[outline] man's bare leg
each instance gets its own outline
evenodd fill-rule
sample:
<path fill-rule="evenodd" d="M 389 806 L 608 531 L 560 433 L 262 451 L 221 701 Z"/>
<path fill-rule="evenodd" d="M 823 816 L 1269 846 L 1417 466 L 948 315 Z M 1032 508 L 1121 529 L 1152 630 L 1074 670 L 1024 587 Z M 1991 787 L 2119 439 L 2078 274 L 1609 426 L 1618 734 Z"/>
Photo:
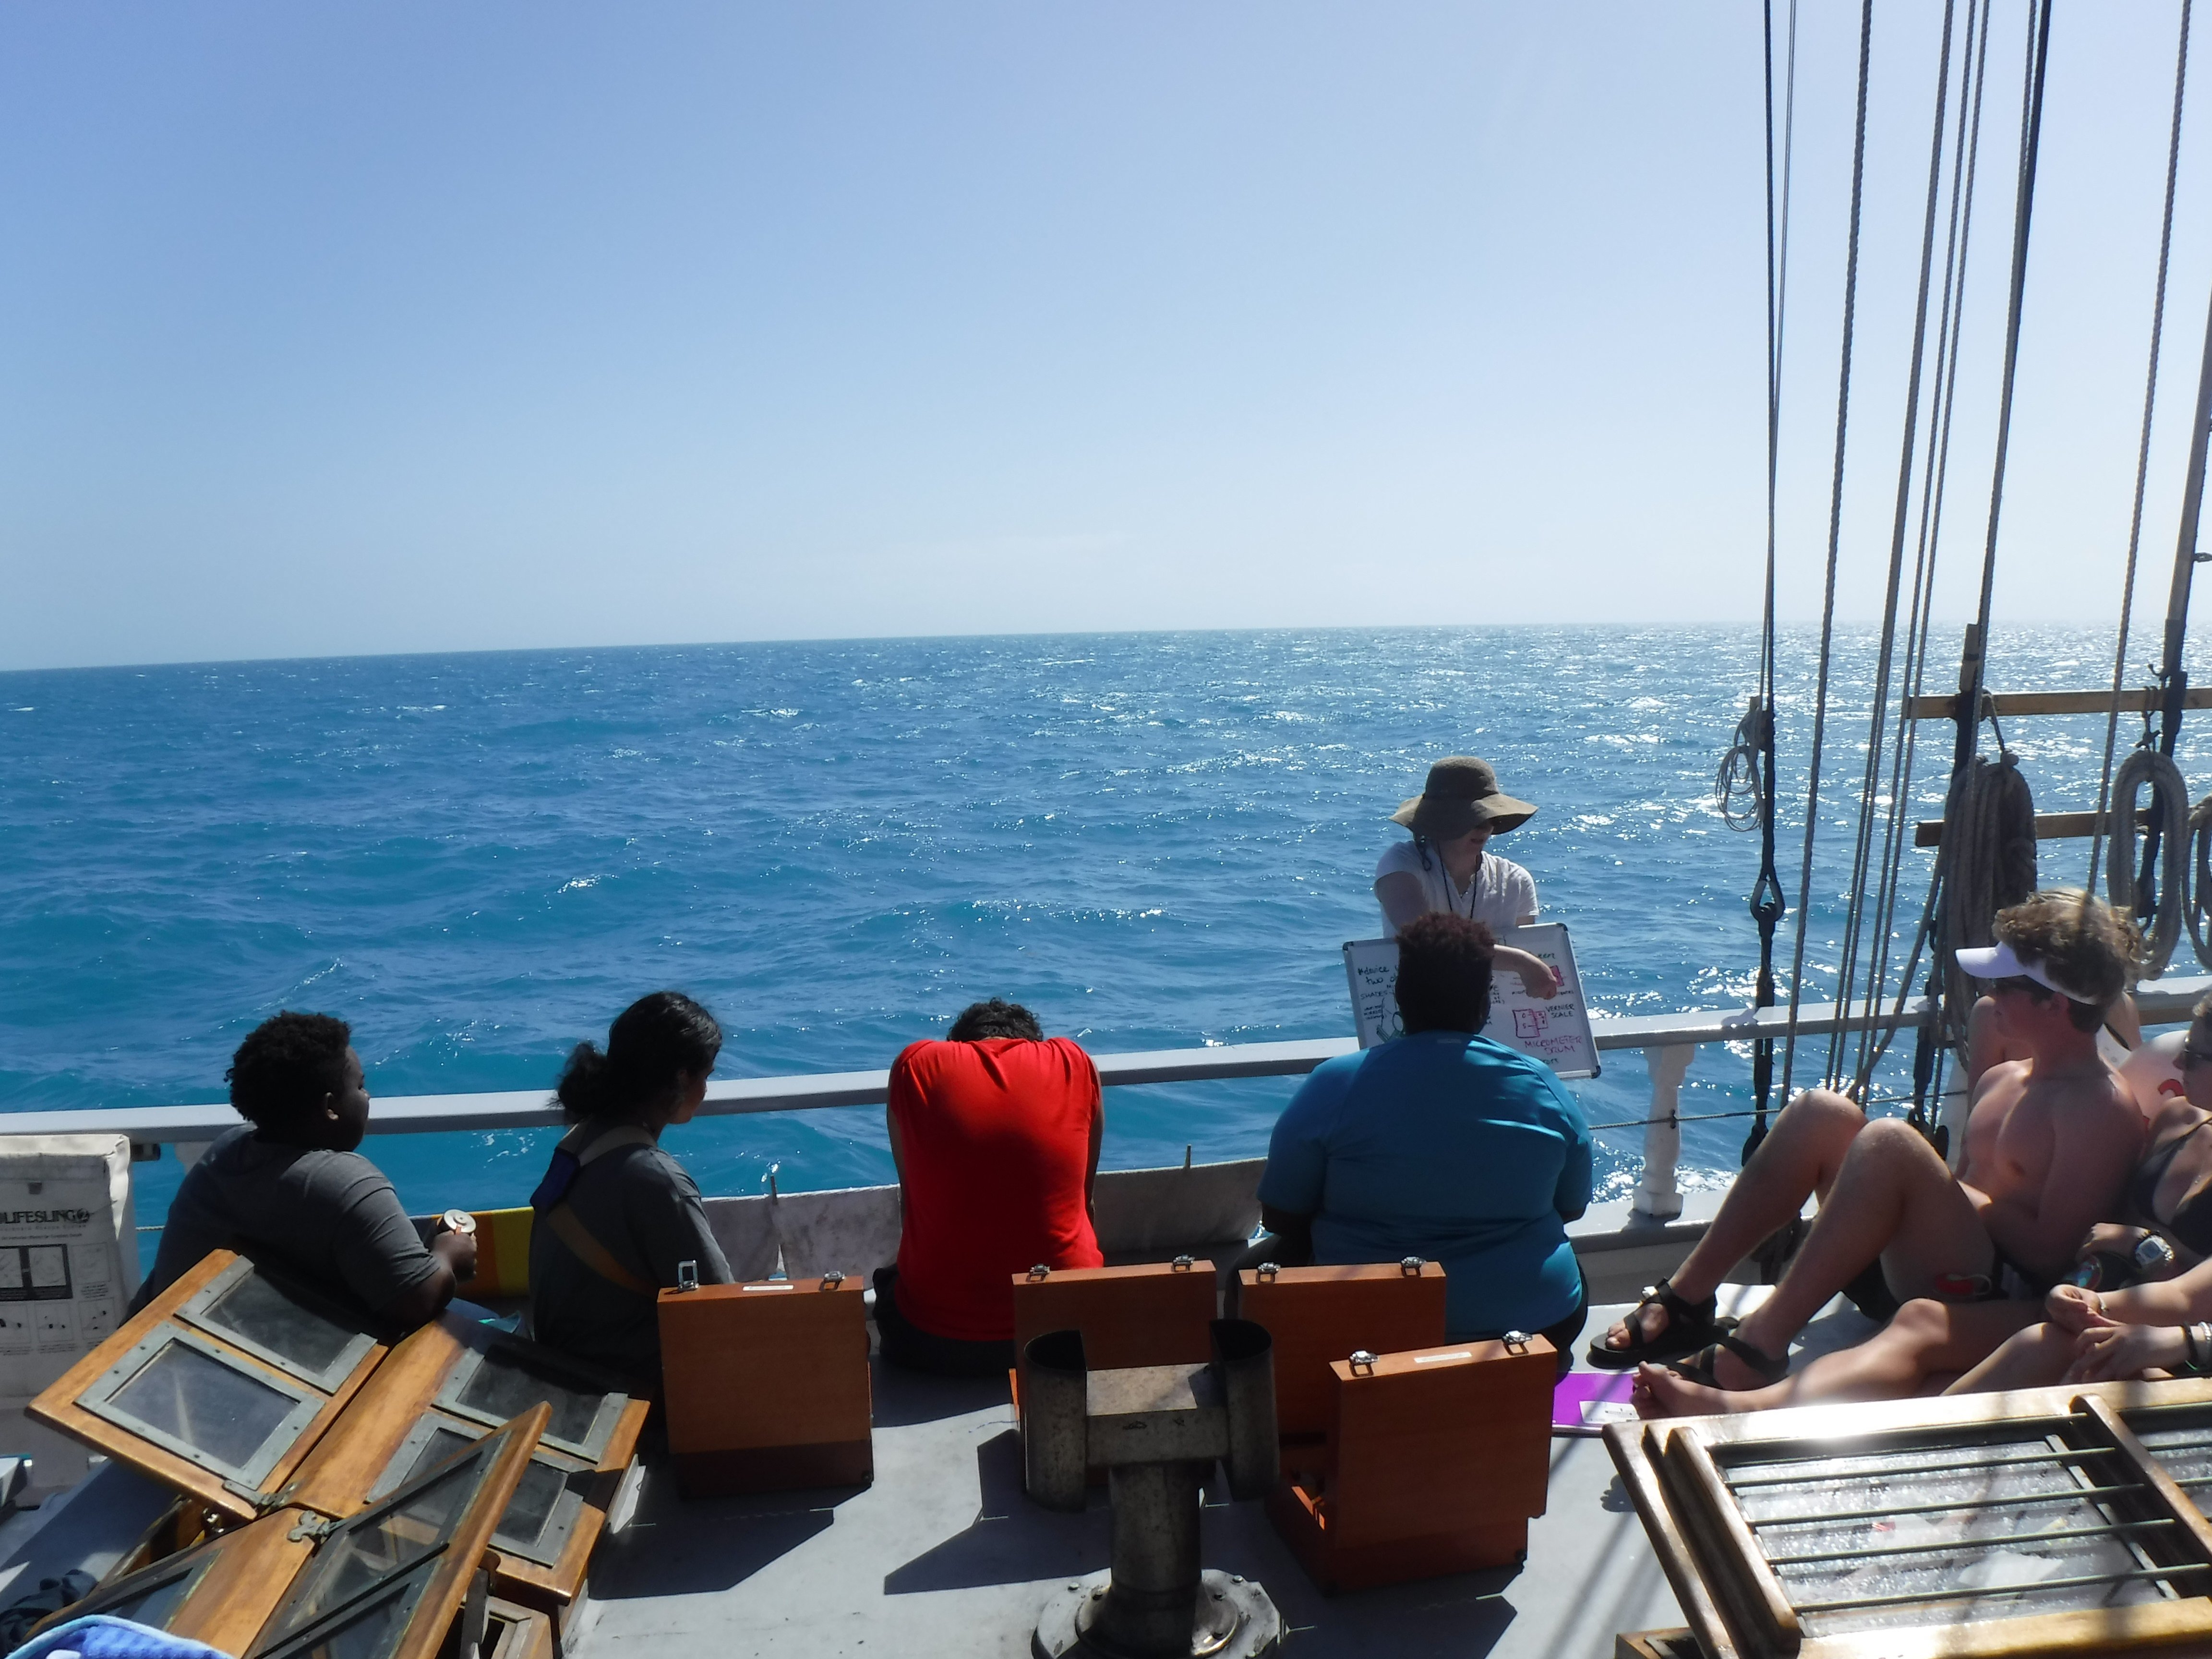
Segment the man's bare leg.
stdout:
<path fill-rule="evenodd" d="M 1941 1274 L 1987 1273 L 1995 1251 L 1972 1206 L 1945 1164 L 1918 1132 L 1899 1119 L 1869 1124 L 1854 1139 L 1820 1208 L 1812 1230 L 1772 1295 L 1741 1321 L 1736 1339 L 1771 1357 L 1786 1354 L 1790 1340 L 1824 1304 L 1878 1256 L 1893 1288 L 1903 1297 L 1927 1297 Z M 1723 1389 L 1756 1389 L 1763 1380 L 1744 1362 L 1723 1349 L 1714 1375 Z"/>
<path fill-rule="evenodd" d="M 1838 1093 L 1816 1088 L 1802 1093 L 1778 1115 L 1759 1148 L 1731 1187 L 1711 1224 L 1668 1281 L 1686 1300 L 1696 1303 L 1712 1294 L 1729 1269 L 1801 1211 L 1807 1197 L 1818 1194 L 1825 1212 L 1826 1195 L 1855 1138 L 1868 1126 L 1861 1109 Z M 1662 1333 L 1668 1318 L 1663 1307 L 1647 1305 L 1612 1327 L 1604 1340 L 1612 1348 L 1624 1348 L 1636 1340 L 1651 1340 Z"/>
<path fill-rule="evenodd" d="M 1740 1391 L 1708 1388 L 1659 1365 L 1639 1366 L 1635 1403 L 1645 1417 L 1712 1414 L 1790 1406 L 1910 1397 L 1984 1359 L 2014 1333 L 2040 1317 L 2039 1304 L 2027 1300 L 1956 1304 L 1918 1298 L 1906 1304 L 1890 1324 L 1863 1343 L 1820 1358 L 1776 1384 Z"/>

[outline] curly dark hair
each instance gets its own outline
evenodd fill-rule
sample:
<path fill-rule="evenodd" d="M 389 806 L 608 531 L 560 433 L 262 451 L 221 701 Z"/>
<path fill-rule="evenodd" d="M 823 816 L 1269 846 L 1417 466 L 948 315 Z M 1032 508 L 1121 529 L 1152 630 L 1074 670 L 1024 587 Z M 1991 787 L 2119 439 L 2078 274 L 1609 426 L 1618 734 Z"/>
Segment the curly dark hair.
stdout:
<path fill-rule="evenodd" d="M 1409 1034 L 1429 1030 L 1479 1032 L 1488 1019 L 1495 937 L 1486 925 L 1452 913 L 1431 912 L 1416 918 L 1398 931 L 1399 963 L 1395 994 L 1404 1030 Z"/>
<path fill-rule="evenodd" d="M 260 1128 L 278 1128 L 300 1121 L 320 1106 L 325 1097 L 344 1088 L 351 1028 L 346 1022 L 328 1015 L 285 1011 L 262 1023 L 240 1043 L 225 1075 L 233 1106 L 240 1115 Z"/>
<path fill-rule="evenodd" d="M 947 1034 L 947 1040 L 972 1042 L 1004 1037 L 1040 1041 L 1043 1035 L 1039 1023 L 1027 1007 L 997 998 L 972 1004 L 956 1018 Z"/>
<path fill-rule="evenodd" d="M 2095 1001 L 2070 1003 L 2069 1012 L 2076 1030 L 2094 1033 L 2111 1006 L 2131 985 L 2142 969 L 2142 939 L 2132 920 L 2086 893 L 2074 890 L 2045 890 L 1997 913 L 1991 929 L 1996 939 L 2010 945 L 2020 957 L 2045 967 L 2054 979 Z"/>

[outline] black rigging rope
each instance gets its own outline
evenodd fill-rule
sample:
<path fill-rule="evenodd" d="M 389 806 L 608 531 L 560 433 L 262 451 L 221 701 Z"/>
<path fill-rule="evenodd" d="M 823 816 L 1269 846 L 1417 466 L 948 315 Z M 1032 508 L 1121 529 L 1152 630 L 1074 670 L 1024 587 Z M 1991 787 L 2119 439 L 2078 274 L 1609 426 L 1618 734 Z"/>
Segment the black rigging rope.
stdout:
<path fill-rule="evenodd" d="M 1960 677 L 1953 768 L 1943 816 L 1947 829 L 1929 898 L 1937 947 L 1930 1024 L 1941 1024 L 1957 974 L 1952 954 L 1964 941 L 1960 936 L 1969 907 L 1985 883 L 1964 878 L 1970 862 L 1979 878 L 1991 874 L 1975 862 L 2002 855 L 1998 848 L 1978 844 L 1967 819 L 1996 811 L 2001 804 L 1988 790 L 2018 793 L 2016 772 L 2000 778 L 1978 757 L 1988 656 L 1989 629 L 2014 392 L 2047 64 L 2051 0 L 2041 0 L 2030 13 L 2024 55 L 2021 149 L 2017 171 L 2006 329 L 1997 426 L 1973 641 Z M 1926 1069 L 1916 1055 L 1916 1079 Z M 1954 1015 L 1949 1026 L 1960 1031 L 1962 1023 Z"/>
<path fill-rule="evenodd" d="M 1753 1007 L 1771 1007 L 1776 1000 L 1772 942 L 1786 907 L 1776 866 L 1776 584 L 1778 537 L 1778 446 L 1782 370 L 1786 313 L 1789 202 L 1792 170 L 1797 5 L 1791 0 L 1787 50 L 1778 225 L 1776 197 L 1772 3 L 1768 0 L 1763 8 L 1767 214 L 1767 301 L 1768 305 L 1766 553 L 1759 691 L 1754 705 L 1737 730 L 1737 745 L 1723 766 L 1723 815 L 1727 817 L 1729 768 L 1741 753 L 1758 797 L 1756 823 L 1761 836 L 1761 867 L 1747 903 L 1760 935 L 1759 963 L 1754 987 Z M 1773 1039 L 1763 1037 L 1753 1045 L 1754 1120 L 1741 1155 L 1747 1163 L 1765 1136 L 1772 1082 Z"/>
<path fill-rule="evenodd" d="M 1850 200 L 1831 508 L 1814 724 L 1809 750 L 1806 815 L 1787 1029 L 1781 1089 L 1786 1102 L 1794 1066 L 1798 1017 L 1802 1000 L 1804 959 L 1818 810 L 1820 777 L 1832 663 L 1836 586 L 1840 544 L 1841 514 L 1863 208 L 1867 127 L 1867 105 L 1873 0 L 1863 0 Z"/>
<path fill-rule="evenodd" d="M 2112 703 L 2108 714 L 2097 805 L 2085 890 L 2094 895 L 2112 792 L 2113 763 L 2136 581 L 2167 289 L 2180 137 L 2182 129 L 2192 0 L 2184 0 L 2181 7 L 2161 232 L 2138 456 L 2112 685 Z M 2169 867 L 2168 882 L 2180 883 L 2185 876 L 2177 851 Z"/>
<path fill-rule="evenodd" d="M 1978 17 L 1970 12 L 1971 112 L 1962 88 L 1960 142 L 1954 149 L 1952 193 L 1952 241 L 1947 255 L 1942 325 L 1939 330 L 1939 386 L 1942 415 L 1923 487 L 1919 555 L 1923 573 L 1916 598 L 1918 631 L 1909 696 L 1923 696 L 1933 611 L 1933 577 L 1948 489 L 1948 464 L 1975 197 L 1993 0 L 1981 0 Z M 1915 1031 L 1913 1122 L 1928 1130 L 1930 1103 L 1940 1099 L 1947 1048 L 1942 1038 L 1940 1016 L 1934 1012 Z M 1939 855 L 1905 970 L 1901 977 L 1897 1006 L 1901 1012 L 1941 910 L 1946 861 Z M 1917 747 L 1917 725 L 1911 725 L 1904 762 L 1907 778 Z M 1940 976 L 1931 975 L 1927 991 L 1940 1010 Z M 1946 1132 L 1939 1127 L 1928 1131 L 1942 1151 Z M 1894 1030 L 1884 1033 L 1882 1048 L 1893 1039 Z"/>
<path fill-rule="evenodd" d="M 1894 659 L 1919 425 L 1928 319 L 1954 45 L 1954 0 L 1945 0 L 1931 135 L 1915 316 L 1893 520 L 1893 528 L 1850 889 L 1855 899 L 1865 894 L 1875 852 L 1875 824 L 1887 753 L 1888 702 Z M 1892 787 L 1870 933 L 1864 903 L 1854 902 L 1849 908 L 1839 965 L 1838 1002 L 1844 1019 L 1831 1039 L 1827 1075 L 1832 1085 L 1842 1082 L 1842 1060 L 1863 940 L 1869 940 L 1865 999 L 1869 1024 L 1858 1032 L 1853 1078 L 1863 1091 L 1872 1054 L 1871 1019 L 1884 995 L 1887 931 L 1899 872 L 1899 830 L 1906 806 Z M 1900 708 L 1899 718 L 1909 729 L 1909 709 Z M 1905 734 L 1899 732 L 1898 752 L 1902 753 Z"/>
<path fill-rule="evenodd" d="M 1954 757 L 1954 779 L 1978 747 L 1979 714 L 1986 675 L 1987 651 L 2004 481 L 2007 465 L 2045 90 L 2051 0 L 2040 0 L 2033 13 L 2026 52 L 2021 146 L 2016 189 L 2014 238 L 1995 456 L 1977 616 L 1983 648 L 1973 659 L 1969 684 L 1964 685 L 1958 745 Z"/>

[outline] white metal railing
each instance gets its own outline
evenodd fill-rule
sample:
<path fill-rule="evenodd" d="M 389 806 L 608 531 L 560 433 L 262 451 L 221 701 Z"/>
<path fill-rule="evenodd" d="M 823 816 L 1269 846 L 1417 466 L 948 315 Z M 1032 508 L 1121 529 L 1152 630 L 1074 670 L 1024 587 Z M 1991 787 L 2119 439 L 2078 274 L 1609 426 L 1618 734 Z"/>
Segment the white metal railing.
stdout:
<path fill-rule="evenodd" d="M 1698 1046 L 1787 1036 L 1788 1010 L 1776 1009 L 1706 1010 L 1595 1020 L 1592 1030 L 1600 1053 L 1642 1050 L 1652 1085 L 1644 1126 L 1644 1167 L 1633 1203 L 1638 1213 L 1662 1221 L 1680 1214 L 1682 1200 L 1675 1179 L 1680 1148 L 1679 1091 Z M 1355 1039 L 1338 1037 L 1093 1055 L 1103 1084 L 1112 1088 L 1189 1081 L 1304 1075 L 1328 1060 L 1356 1050 Z M 124 1133 L 140 1147 L 203 1146 L 239 1121 L 227 1103 L 0 1112 L 0 1135 L 91 1133 Z M 532 1127 L 558 1124 L 561 1112 L 548 1090 L 388 1097 L 374 1101 L 368 1128 L 371 1133 L 412 1133 Z M 878 1070 L 724 1080 L 711 1083 L 700 1115 L 739 1115 L 883 1104 L 888 1095 L 889 1072 Z M 1834 1003 L 1801 1006 L 1796 1027 L 1800 1039 L 1863 1029 L 1916 1029 L 1926 1021 L 1925 1002 L 1915 1001 L 1899 1013 L 1842 1015 Z M 2135 998 L 2146 1026 L 2183 1022 L 2196 1002 L 2212 991 L 2212 975 L 2148 981 Z"/>

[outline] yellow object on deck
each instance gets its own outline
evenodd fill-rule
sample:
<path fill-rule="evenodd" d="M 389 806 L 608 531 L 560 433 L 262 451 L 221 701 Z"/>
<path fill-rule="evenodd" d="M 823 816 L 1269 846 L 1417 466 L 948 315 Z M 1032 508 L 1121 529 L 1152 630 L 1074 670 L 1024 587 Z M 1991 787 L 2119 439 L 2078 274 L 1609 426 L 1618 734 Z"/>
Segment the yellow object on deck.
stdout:
<path fill-rule="evenodd" d="M 457 1296 L 480 1302 L 488 1298 L 518 1298 L 528 1296 L 530 1249 L 534 1211 L 527 1206 L 476 1212 L 477 1255 L 477 1277 L 457 1286 Z"/>

